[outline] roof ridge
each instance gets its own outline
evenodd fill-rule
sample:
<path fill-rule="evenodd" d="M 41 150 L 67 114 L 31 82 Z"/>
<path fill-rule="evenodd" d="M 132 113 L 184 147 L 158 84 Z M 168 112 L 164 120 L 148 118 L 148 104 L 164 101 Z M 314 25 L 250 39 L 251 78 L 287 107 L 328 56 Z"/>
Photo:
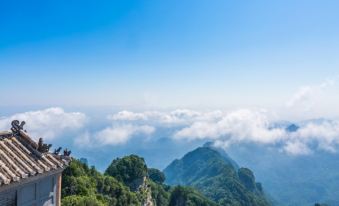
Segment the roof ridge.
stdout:
<path fill-rule="evenodd" d="M 1 131 L 0 134 L 0 139 L 2 139 L 13 136 L 13 133 L 10 131 Z"/>

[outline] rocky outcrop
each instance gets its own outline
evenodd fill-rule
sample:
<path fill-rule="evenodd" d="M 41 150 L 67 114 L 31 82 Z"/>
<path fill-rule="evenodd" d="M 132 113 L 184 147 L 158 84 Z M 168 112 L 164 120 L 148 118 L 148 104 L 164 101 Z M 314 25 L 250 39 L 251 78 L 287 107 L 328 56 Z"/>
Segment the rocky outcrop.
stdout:
<path fill-rule="evenodd" d="M 133 184 L 131 188 L 135 188 L 135 191 L 137 191 L 143 196 L 144 202 L 141 204 L 144 206 L 155 206 L 154 201 L 152 197 L 152 193 L 151 188 L 148 184 L 148 180 L 146 176 L 145 177 L 138 179 L 134 181 L 133 180 Z"/>

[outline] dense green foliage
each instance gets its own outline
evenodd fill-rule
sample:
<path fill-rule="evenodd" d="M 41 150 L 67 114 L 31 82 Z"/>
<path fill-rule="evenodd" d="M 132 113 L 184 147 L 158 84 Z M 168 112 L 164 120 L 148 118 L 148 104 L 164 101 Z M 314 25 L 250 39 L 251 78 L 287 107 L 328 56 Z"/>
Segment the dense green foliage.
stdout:
<path fill-rule="evenodd" d="M 171 189 L 169 186 L 162 184 L 158 184 L 150 180 L 149 183 L 149 185 L 151 189 L 151 193 L 153 201 L 156 205 L 157 206 L 168 206 L 169 202 L 170 195 L 171 193 Z"/>
<path fill-rule="evenodd" d="M 153 168 L 149 168 L 148 171 L 148 175 L 151 180 L 157 183 L 161 184 L 165 181 L 165 177 L 164 173 L 157 169 Z"/>
<path fill-rule="evenodd" d="M 105 204 L 97 199 L 95 196 L 88 196 L 70 195 L 72 196 L 68 196 L 62 199 L 62 205 L 65 206 L 105 206 Z"/>
<path fill-rule="evenodd" d="M 124 185 L 112 177 L 103 175 L 97 171 L 93 167 L 91 168 L 77 160 L 73 160 L 69 166 L 65 170 L 63 174 L 62 185 L 62 195 L 63 199 L 62 201 L 63 205 L 94 205 L 111 205 L 115 206 L 136 205 L 140 205 L 140 201 L 138 199 L 136 194 L 130 192 L 129 188 Z"/>
<path fill-rule="evenodd" d="M 180 160 L 176 160 L 169 165 L 164 171 L 167 178 L 166 182 L 172 185 L 178 185 L 178 184 L 191 186 L 197 189 L 205 195 L 215 201 L 220 205 L 259 206 L 265 206 L 270 205 L 264 196 L 261 185 L 255 183 L 255 179 L 253 174 L 249 169 L 241 168 L 238 170 L 234 167 L 234 163 L 225 158 L 217 151 L 209 147 L 201 147 L 187 154 Z"/>
<path fill-rule="evenodd" d="M 212 202 L 195 190 L 182 187 L 179 189 L 168 186 L 162 183 L 165 179 L 164 174 L 160 171 L 156 169 L 148 169 L 143 159 L 135 155 L 132 155 L 121 158 L 115 159 L 104 174 L 99 173 L 94 167 L 90 168 L 85 164 L 77 160 L 73 160 L 63 174 L 62 191 L 62 206 L 139 206 L 146 202 L 149 196 L 154 206 L 167 206 L 171 205 L 182 206 L 178 204 L 172 201 L 177 197 L 183 198 L 185 205 L 195 205 L 208 206 L 213 205 Z M 138 190 L 134 191 L 130 190 L 129 186 L 134 182 L 138 182 Z M 136 180 L 141 180 L 143 181 L 134 181 Z"/>
<path fill-rule="evenodd" d="M 209 200 L 195 190 L 191 188 L 180 186 L 176 186 L 173 190 L 171 194 L 170 199 L 169 206 L 216 206 L 217 204 Z"/>
<path fill-rule="evenodd" d="M 240 168 L 238 171 L 239 180 L 246 188 L 247 189 L 251 191 L 255 191 L 257 186 L 255 180 L 255 178 L 252 171 L 250 169 L 246 168 Z M 261 188 L 260 189 L 261 191 Z"/>
<path fill-rule="evenodd" d="M 142 177 L 143 179 L 147 174 L 147 167 L 143 158 L 139 157 L 135 155 L 132 155 L 121 158 L 118 158 L 112 161 L 112 162 L 106 170 L 104 175 L 108 175 L 114 177 L 119 181 L 123 182 L 127 185 L 133 190 L 137 190 L 136 185 L 138 185 L 138 181 L 142 181 Z"/>

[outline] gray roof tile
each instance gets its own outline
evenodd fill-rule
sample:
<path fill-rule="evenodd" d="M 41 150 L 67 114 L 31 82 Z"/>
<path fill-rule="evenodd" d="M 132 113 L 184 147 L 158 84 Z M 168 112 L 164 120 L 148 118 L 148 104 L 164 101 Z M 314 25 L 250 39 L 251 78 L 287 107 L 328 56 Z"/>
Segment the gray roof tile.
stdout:
<path fill-rule="evenodd" d="M 22 179 L 28 178 L 40 174 L 53 170 L 62 169 L 66 167 L 70 161 L 70 157 L 56 154 L 48 152 L 43 152 L 43 153 L 38 150 L 38 144 L 25 132 L 21 129 L 19 130 L 12 130 L 12 132 L 0 132 L 0 186 L 7 185 L 13 182 L 18 182 Z"/>

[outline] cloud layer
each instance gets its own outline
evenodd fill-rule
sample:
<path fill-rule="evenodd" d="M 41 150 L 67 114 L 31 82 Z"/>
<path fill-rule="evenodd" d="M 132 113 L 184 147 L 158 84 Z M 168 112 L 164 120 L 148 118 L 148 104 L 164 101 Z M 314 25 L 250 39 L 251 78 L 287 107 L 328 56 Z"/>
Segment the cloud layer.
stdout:
<path fill-rule="evenodd" d="M 47 140 L 50 140 L 62 134 L 67 131 L 77 130 L 81 128 L 85 125 L 87 119 L 85 114 L 77 112 L 66 112 L 61 108 L 55 107 L 42 110 L 25 112 L 26 113 L 20 113 L 7 117 L 0 117 L 0 130 L 6 130 L 10 129 L 11 125 L 11 121 L 16 119 L 22 121 L 26 121 L 25 129 L 30 133 L 33 138 L 38 139 L 40 136 Z"/>
<path fill-rule="evenodd" d="M 175 129 L 170 138 L 178 140 L 187 140 L 191 141 L 198 140 L 214 141 L 216 145 L 224 148 L 234 144 L 250 143 L 261 144 L 278 147 L 279 150 L 292 155 L 306 155 L 311 153 L 316 150 L 321 150 L 329 152 L 336 152 L 339 142 L 339 121 L 307 121 L 299 124 L 300 128 L 294 132 L 290 132 L 286 131 L 286 125 L 279 125 L 276 121 L 272 119 L 270 114 L 264 110 L 256 110 L 242 109 L 229 112 L 216 111 L 202 112 L 188 110 L 178 110 L 167 112 L 149 111 L 136 113 L 129 111 L 122 111 L 108 117 L 114 123 L 127 124 L 129 127 L 123 127 L 123 129 L 130 127 L 131 133 L 124 132 L 121 139 L 119 135 L 108 135 L 120 129 L 107 129 L 106 132 L 100 132 L 101 136 L 116 136 L 116 140 L 101 141 L 109 143 L 120 143 L 132 135 L 133 131 L 137 131 L 130 125 L 141 124 L 152 125 L 152 131 L 159 127 L 165 127 Z M 151 133 L 143 133 L 147 135 Z M 101 135 L 106 133 L 107 135 Z"/>
<path fill-rule="evenodd" d="M 159 111 L 149 111 L 141 112 L 137 113 L 129 111 L 122 111 L 115 114 L 109 116 L 108 118 L 114 121 L 133 121 L 146 122 L 154 124 L 157 124 L 161 126 L 167 126 L 184 125 L 192 123 L 196 121 L 203 120 L 213 120 L 222 117 L 222 112 L 220 111 L 205 112 L 201 112 L 185 109 L 179 109 L 172 111 L 167 112 Z"/>
<path fill-rule="evenodd" d="M 12 120 L 16 119 L 27 122 L 26 128 L 35 140 L 40 137 L 50 140 L 71 131 L 76 131 L 74 141 L 75 145 L 90 147 L 95 146 L 110 146 L 126 144 L 132 139 L 137 137 L 148 141 L 156 137 L 156 131 L 166 131 L 167 137 L 177 141 L 193 141 L 198 140 L 209 141 L 213 141 L 216 146 L 226 148 L 232 145 L 246 143 L 260 144 L 275 147 L 281 151 L 293 155 L 305 155 L 310 154 L 318 150 L 335 153 L 339 147 L 339 120 L 318 120 L 306 121 L 298 123 L 299 129 L 296 131 L 290 132 L 286 130 L 287 123 L 281 124 L 273 119 L 271 114 L 265 110 L 241 109 L 233 111 L 197 111 L 184 109 L 171 111 L 149 111 L 141 112 L 123 111 L 107 116 L 107 125 L 94 129 L 90 127 L 84 127 L 89 119 L 85 114 L 77 112 L 67 112 L 58 107 L 41 110 L 15 114 L 11 116 L 0 118 L 0 130 L 8 130 Z"/>
<path fill-rule="evenodd" d="M 244 109 L 228 113 L 219 118 L 214 121 L 196 121 L 191 125 L 175 133 L 174 138 L 198 138 L 202 139 L 206 138 L 219 139 L 223 139 L 232 142 L 250 141 L 262 143 L 268 143 L 276 141 L 284 135 L 281 129 L 269 129 L 270 123 L 266 115 L 261 111 L 253 111 Z"/>

